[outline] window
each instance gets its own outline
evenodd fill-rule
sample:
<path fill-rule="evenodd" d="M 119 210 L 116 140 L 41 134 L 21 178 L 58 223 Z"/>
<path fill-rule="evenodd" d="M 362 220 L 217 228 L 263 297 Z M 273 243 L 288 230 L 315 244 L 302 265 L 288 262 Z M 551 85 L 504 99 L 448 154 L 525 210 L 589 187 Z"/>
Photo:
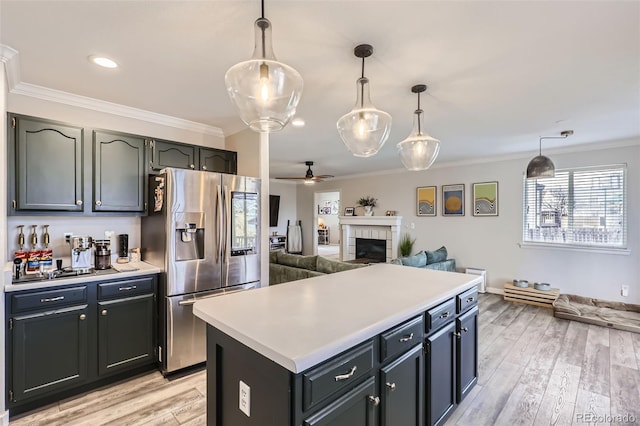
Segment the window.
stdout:
<path fill-rule="evenodd" d="M 626 165 L 618 165 L 605 167 L 559 170 L 553 178 L 524 179 L 523 204 L 523 241 L 564 246 L 617 248 L 626 248 L 626 193 L 625 189 Z"/>

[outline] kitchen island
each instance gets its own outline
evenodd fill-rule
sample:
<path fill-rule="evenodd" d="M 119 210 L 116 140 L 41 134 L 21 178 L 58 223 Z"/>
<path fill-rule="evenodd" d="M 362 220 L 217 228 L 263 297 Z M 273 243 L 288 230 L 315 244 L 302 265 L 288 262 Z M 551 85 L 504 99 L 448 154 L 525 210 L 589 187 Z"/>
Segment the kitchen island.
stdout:
<path fill-rule="evenodd" d="M 477 381 L 477 288 L 479 277 L 468 275 L 385 264 L 378 265 L 197 301 L 193 313 L 207 323 L 207 408 L 208 424 L 217 426 L 378 425 L 415 425 L 436 424 L 444 421 Z"/>

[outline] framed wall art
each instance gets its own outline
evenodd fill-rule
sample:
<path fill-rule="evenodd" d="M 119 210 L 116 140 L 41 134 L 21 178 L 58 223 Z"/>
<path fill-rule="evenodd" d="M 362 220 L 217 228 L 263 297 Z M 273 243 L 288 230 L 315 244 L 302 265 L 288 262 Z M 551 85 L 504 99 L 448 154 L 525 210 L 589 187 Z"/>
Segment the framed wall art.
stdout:
<path fill-rule="evenodd" d="M 473 189 L 472 193 L 473 197 L 473 216 L 498 216 L 498 181 L 494 181 L 490 182 L 473 183 Z"/>
<path fill-rule="evenodd" d="M 344 215 L 347 216 L 354 216 L 354 207 L 345 207 L 344 211 Z"/>
<path fill-rule="evenodd" d="M 465 184 L 457 184 L 453 185 L 442 185 L 442 207 L 443 205 L 442 214 L 444 216 L 464 216 Z"/>
<path fill-rule="evenodd" d="M 416 200 L 417 216 L 436 216 L 437 212 L 437 186 L 428 186 L 426 187 L 418 187 L 417 189 Z"/>

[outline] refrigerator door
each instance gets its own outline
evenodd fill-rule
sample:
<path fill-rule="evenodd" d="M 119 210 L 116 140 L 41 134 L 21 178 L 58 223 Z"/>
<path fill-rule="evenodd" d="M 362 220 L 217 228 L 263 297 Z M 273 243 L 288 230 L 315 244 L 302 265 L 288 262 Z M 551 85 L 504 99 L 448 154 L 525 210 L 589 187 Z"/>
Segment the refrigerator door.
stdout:
<path fill-rule="evenodd" d="M 220 185 L 220 174 L 180 169 L 165 169 L 166 183 L 166 203 L 165 224 L 166 252 L 167 295 L 177 295 L 217 289 L 222 287 L 222 265 L 219 250 L 222 232 L 222 223 L 220 219 L 222 200 L 217 189 Z"/>
<path fill-rule="evenodd" d="M 164 345 L 162 356 L 162 370 L 164 374 L 170 373 L 206 361 L 206 323 L 193 314 L 193 304 L 198 300 L 230 293 L 232 291 L 222 289 L 203 293 L 174 296 L 165 298 L 166 306 L 165 310 L 166 320 L 166 326 L 165 335 L 162 340 Z M 237 287 L 237 290 L 244 290 L 252 288 L 251 285 Z"/>
<path fill-rule="evenodd" d="M 223 286 L 231 286 L 260 281 L 260 179 L 231 175 L 222 175 L 222 185 L 225 202 L 225 244 L 223 252 Z"/>

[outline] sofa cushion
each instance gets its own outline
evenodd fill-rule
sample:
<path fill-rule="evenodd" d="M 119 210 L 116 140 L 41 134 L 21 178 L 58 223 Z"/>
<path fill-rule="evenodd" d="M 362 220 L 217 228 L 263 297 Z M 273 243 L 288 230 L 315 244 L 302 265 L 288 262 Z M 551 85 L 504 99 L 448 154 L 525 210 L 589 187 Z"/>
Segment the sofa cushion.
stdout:
<path fill-rule="evenodd" d="M 269 262 L 272 263 L 277 263 L 277 256 L 279 251 L 270 251 L 269 256 Z"/>
<path fill-rule="evenodd" d="M 444 271 L 455 272 L 456 270 L 456 264 L 455 259 L 449 259 L 444 261 L 428 264 L 423 268 L 430 269 Z"/>
<path fill-rule="evenodd" d="M 306 256 L 283 253 L 284 252 L 278 252 L 277 257 L 277 263 L 288 266 L 309 270 L 314 271 L 316 270 L 317 256 Z"/>
<path fill-rule="evenodd" d="M 269 266 L 269 284 L 273 285 L 312 277 L 325 275 L 325 274 L 315 271 L 287 266 L 275 263 L 271 263 Z"/>
<path fill-rule="evenodd" d="M 427 256 L 424 251 L 420 251 L 420 252 L 413 256 L 402 257 L 400 258 L 401 264 L 405 266 L 420 267 L 424 267 L 427 263 Z"/>
<path fill-rule="evenodd" d="M 442 246 L 442 247 L 434 251 L 426 251 L 426 255 L 427 259 L 426 264 L 428 264 L 445 261 L 446 260 L 448 255 L 446 247 Z"/>
<path fill-rule="evenodd" d="M 365 265 L 357 264 L 347 263 L 335 260 L 328 259 L 321 256 L 317 257 L 316 269 L 318 272 L 327 273 L 327 274 L 349 270 L 359 268 Z"/>

